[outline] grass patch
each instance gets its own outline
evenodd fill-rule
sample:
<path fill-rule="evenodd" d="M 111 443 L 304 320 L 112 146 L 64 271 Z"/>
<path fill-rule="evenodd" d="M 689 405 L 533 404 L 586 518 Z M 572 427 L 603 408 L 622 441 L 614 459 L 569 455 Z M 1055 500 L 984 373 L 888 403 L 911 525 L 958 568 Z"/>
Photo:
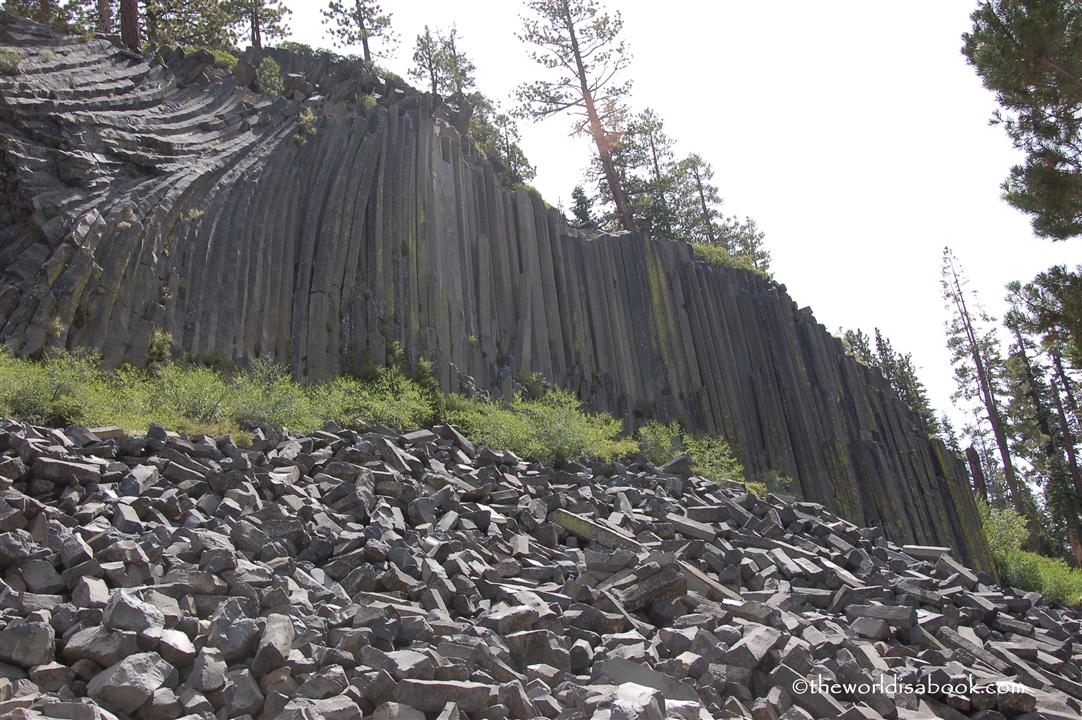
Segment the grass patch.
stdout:
<path fill-rule="evenodd" d="M 725 247 L 720 245 L 701 243 L 692 243 L 691 247 L 695 255 L 700 259 L 716 266 L 735 268 L 745 270 L 766 279 L 770 278 L 769 274 L 755 267 L 753 260 L 748 255 L 738 255 L 731 252 Z"/>
<path fill-rule="evenodd" d="M 1020 549 L 1028 534 L 1024 517 L 1010 508 L 993 508 L 978 498 L 977 503 L 983 530 L 1002 580 L 1006 584 L 1022 590 L 1039 592 L 1050 602 L 1071 606 L 1082 605 L 1082 571 L 1072 567 L 1061 559 L 1048 557 Z"/>

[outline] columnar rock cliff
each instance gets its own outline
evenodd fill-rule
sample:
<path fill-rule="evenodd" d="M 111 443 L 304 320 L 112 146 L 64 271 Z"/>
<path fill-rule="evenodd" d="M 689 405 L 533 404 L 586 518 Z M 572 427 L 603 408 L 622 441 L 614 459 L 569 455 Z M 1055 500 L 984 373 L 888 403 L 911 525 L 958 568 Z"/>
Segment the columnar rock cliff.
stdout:
<path fill-rule="evenodd" d="M 685 243 L 632 235 L 584 239 L 535 193 L 505 188 L 495 168 L 455 129 L 464 119 L 436 100 L 342 62 L 277 53 L 290 91 L 273 101 L 240 86 L 252 78 L 244 61 L 233 74 L 213 67 L 208 56 L 163 51 L 149 61 L 121 51 L 105 40 L 66 37 L 8 15 L 0 15 L 0 133 L 0 337 L 13 352 L 33 356 L 52 346 L 100 348 L 109 365 L 143 361 L 158 330 L 191 356 L 248 360 L 266 355 L 289 362 L 297 375 L 319 378 L 385 359 L 391 340 L 402 344 L 408 358 L 433 360 L 444 389 L 455 391 L 466 376 L 491 389 L 533 372 L 575 391 L 593 408 L 608 410 L 633 424 L 646 415 L 680 419 L 692 429 L 724 434 L 753 474 L 772 470 L 793 478 L 794 490 L 859 523 L 881 525 L 894 541 L 949 544 L 978 567 L 989 563 L 963 468 L 938 441 L 929 441 L 878 373 L 853 362 L 835 339 L 773 281 L 698 261 Z"/>

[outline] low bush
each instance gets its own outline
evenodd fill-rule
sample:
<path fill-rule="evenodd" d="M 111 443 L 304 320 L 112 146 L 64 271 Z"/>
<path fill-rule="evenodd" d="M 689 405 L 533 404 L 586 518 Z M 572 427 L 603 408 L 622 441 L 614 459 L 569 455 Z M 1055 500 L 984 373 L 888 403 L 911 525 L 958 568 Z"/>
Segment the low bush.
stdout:
<path fill-rule="evenodd" d="M 0 47 L 0 75 L 6 75 L 11 76 L 19 73 L 19 66 L 22 56 L 19 52 Z"/>
<path fill-rule="evenodd" d="M 266 56 L 262 58 L 256 69 L 256 86 L 260 92 L 269 96 L 276 97 L 284 91 L 284 84 L 281 75 L 281 70 L 279 65 L 272 57 Z"/>
<path fill-rule="evenodd" d="M 100 368 L 100 358 L 94 354 L 58 352 L 39 362 L 14 358 L 0 351 L 0 416 L 15 417 L 40 424 L 101 426 L 116 424 L 133 433 L 143 433 L 152 421 L 183 433 L 242 434 L 251 422 L 308 433 L 331 419 L 358 429 L 376 424 L 402 430 L 428 426 L 445 419 L 458 424 L 465 435 L 478 444 L 511 450 L 526 458 L 553 463 L 595 455 L 608 460 L 637 452 L 636 441 L 622 436 L 623 423 L 605 414 L 587 414 L 573 395 L 561 390 L 549 390 L 541 399 L 517 399 L 509 409 L 490 402 L 459 397 L 445 398 L 440 392 L 430 364 L 421 360 L 411 376 L 398 366 L 377 370 L 369 380 L 342 377 L 315 385 L 295 381 L 284 367 L 267 360 L 257 360 L 247 369 L 228 368 L 223 362 L 211 366 L 171 360 L 171 338 L 163 333 L 154 340 L 156 361 L 145 370 L 129 367 L 108 371 Z"/>
<path fill-rule="evenodd" d="M 751 258 L 746 255 L 737 255 L 729 251 L 729 249 L 721 245 L 702 243 L 692 243 L 691 248 L 698 258 L 716 266 L 742 269 L 764 278 L 770 278 L 769 274 L 757 268 Z"/>
<path fill-rule="evenodd" d="M 1003 583 L 1021 590 L 1039 592 L 1050 602 L 1074 606 L 1082 604 L 1082 571 L 1072 567 L 1061 559 L 1048 557 L 1021 549 L 1028 535 L 1025 518 L 1019 513 L 1009 508 L 993 508 L 978 498 L 977 503 L 984 533 Z"/>
<path fill-rule="evenodd" d="M 734 456 L 725 438 L 708 436 L 693 436 L 685 433 L 678 423 L 672 422 L 667 424 L 652 420 L 639 428 L 638 435 L 640 449 L 644 456 L 656 465 L 663 464 L 686 453 L 690 456 L 695 473 L 717 482 L 730 481 L 747 483 L 743 466 Z"/>
<path fill-rule="evenodd" d="M 539 398 L 527 400 L 517 396 L 510 406 L 456 396 L 448 400 L 447 417 L 472 441 L 495 448 L 510 450 L 523 457 L 549 463 L 556 463 L 590 457 L 612 460 L 618 457 L 633 454 L 638 449 L 635 440 L 621 436 L 624 424 L 607 414 L 587 414 L 576 397 L 564 390 L 552 389 Z"/>

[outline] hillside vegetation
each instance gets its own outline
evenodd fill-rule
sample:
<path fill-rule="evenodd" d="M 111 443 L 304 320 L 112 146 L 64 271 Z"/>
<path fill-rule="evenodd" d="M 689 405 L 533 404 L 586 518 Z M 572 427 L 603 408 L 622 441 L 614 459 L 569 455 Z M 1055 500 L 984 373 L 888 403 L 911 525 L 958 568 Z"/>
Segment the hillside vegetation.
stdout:
<path fill-rule="evenodd" d="M 527 459 L 550 463 L 589 459 L 611 461 L 640 454 L 640 441 L 626 434 L 623 422 L 606 413 L 586 413 L 578 399 L 564 389 L 550 388 L 530 399 L 519 394 L 509 403 L 441 393 L 423 360 L 412 373 L 400 365 L 367 371 L 364 378 L 342 377 L 319 383 L 296 382 L 281 365 L 259 360 L 249 368 L 220 368 L 162 358 L 144 370 L 128 366 L 114 370 L 103 369 L 97 354 L 56 352 L 38 362 L 0 353 L 0 416 L 57 426 L 79 424 L 90 427 L 116 425 L 133 434 L 145 431 L 152 422 L 188 434 L 234 434 L 242 443 L 254 425 L 264 424 L 301 433 L 312 432 L 331 420 L 345 427 L 385 426 L 401 430 L 430 426 L 443 421 L 454 423 L 472 442 L 513 452 Z M 658 466 L 689 452 L 696 472 L 717 481 L 745 482 L 744 471 L 723 438 L 688 438 L 678 426 L 649 423 L 642 429 L 644 455 Z M 656 438 L 659 428 L 667 428 L 675 439 L 662 449 Z M 764 485 L 749 483 L 749 488 L 765 493 Z"/>

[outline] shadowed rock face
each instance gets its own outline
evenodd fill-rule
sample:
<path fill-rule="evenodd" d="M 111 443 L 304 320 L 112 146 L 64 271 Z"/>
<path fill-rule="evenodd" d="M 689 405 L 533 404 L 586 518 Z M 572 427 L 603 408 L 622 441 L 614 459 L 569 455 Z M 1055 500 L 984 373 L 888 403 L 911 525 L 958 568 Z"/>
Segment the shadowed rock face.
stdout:
<path fill-rule="evenodd" d="M 584 239 L 534 193 L 505 189 L 492 165 L 452 127 L 453 114 L 441 103 L 343 63 L 275 53 L 293 87 L 312 88 L 270 101 L 214 71 L 205 57 L 163 53 L 149 65 L 100 39 L 84 41 L 0 14 L 0 45 L 22 56 L 12 74 L 0 75 L 0 339 L 19 355 L 36 355 L 51 346 L 100 348 L 108 365 L 144 361 L 156 329 L 167 333 L 189 355 L 244 361 L 265 355 L 289 362 L 297 375 L 320 378 L 386 359 L 389 341 L 399 341 L 409 359 L 430 358 L 445 390 L 456 391 L 467 376 L 492 389 L 509 374 L 538 373 L 576 392 L 593 408 L 610 411 L 634 424 L 644 410 L 729 438 L 750 472 L 775 470 L 792 478 L 794 490 L 859 523 L 881 525 L 895 541 L 951 545 L 975 566 L 989 566 L 964 468 L 936 441 L 929 442 L 879 374 L 848 359 L 837 340 L 772 281 L 696 261 L 687 244 L 632 235 Z M 304 134 L 297 117 L 308 107 L 316 114 L 315 134 Z M 373 90 L 381 98 L 375 107 L 357 100 Z"/>

